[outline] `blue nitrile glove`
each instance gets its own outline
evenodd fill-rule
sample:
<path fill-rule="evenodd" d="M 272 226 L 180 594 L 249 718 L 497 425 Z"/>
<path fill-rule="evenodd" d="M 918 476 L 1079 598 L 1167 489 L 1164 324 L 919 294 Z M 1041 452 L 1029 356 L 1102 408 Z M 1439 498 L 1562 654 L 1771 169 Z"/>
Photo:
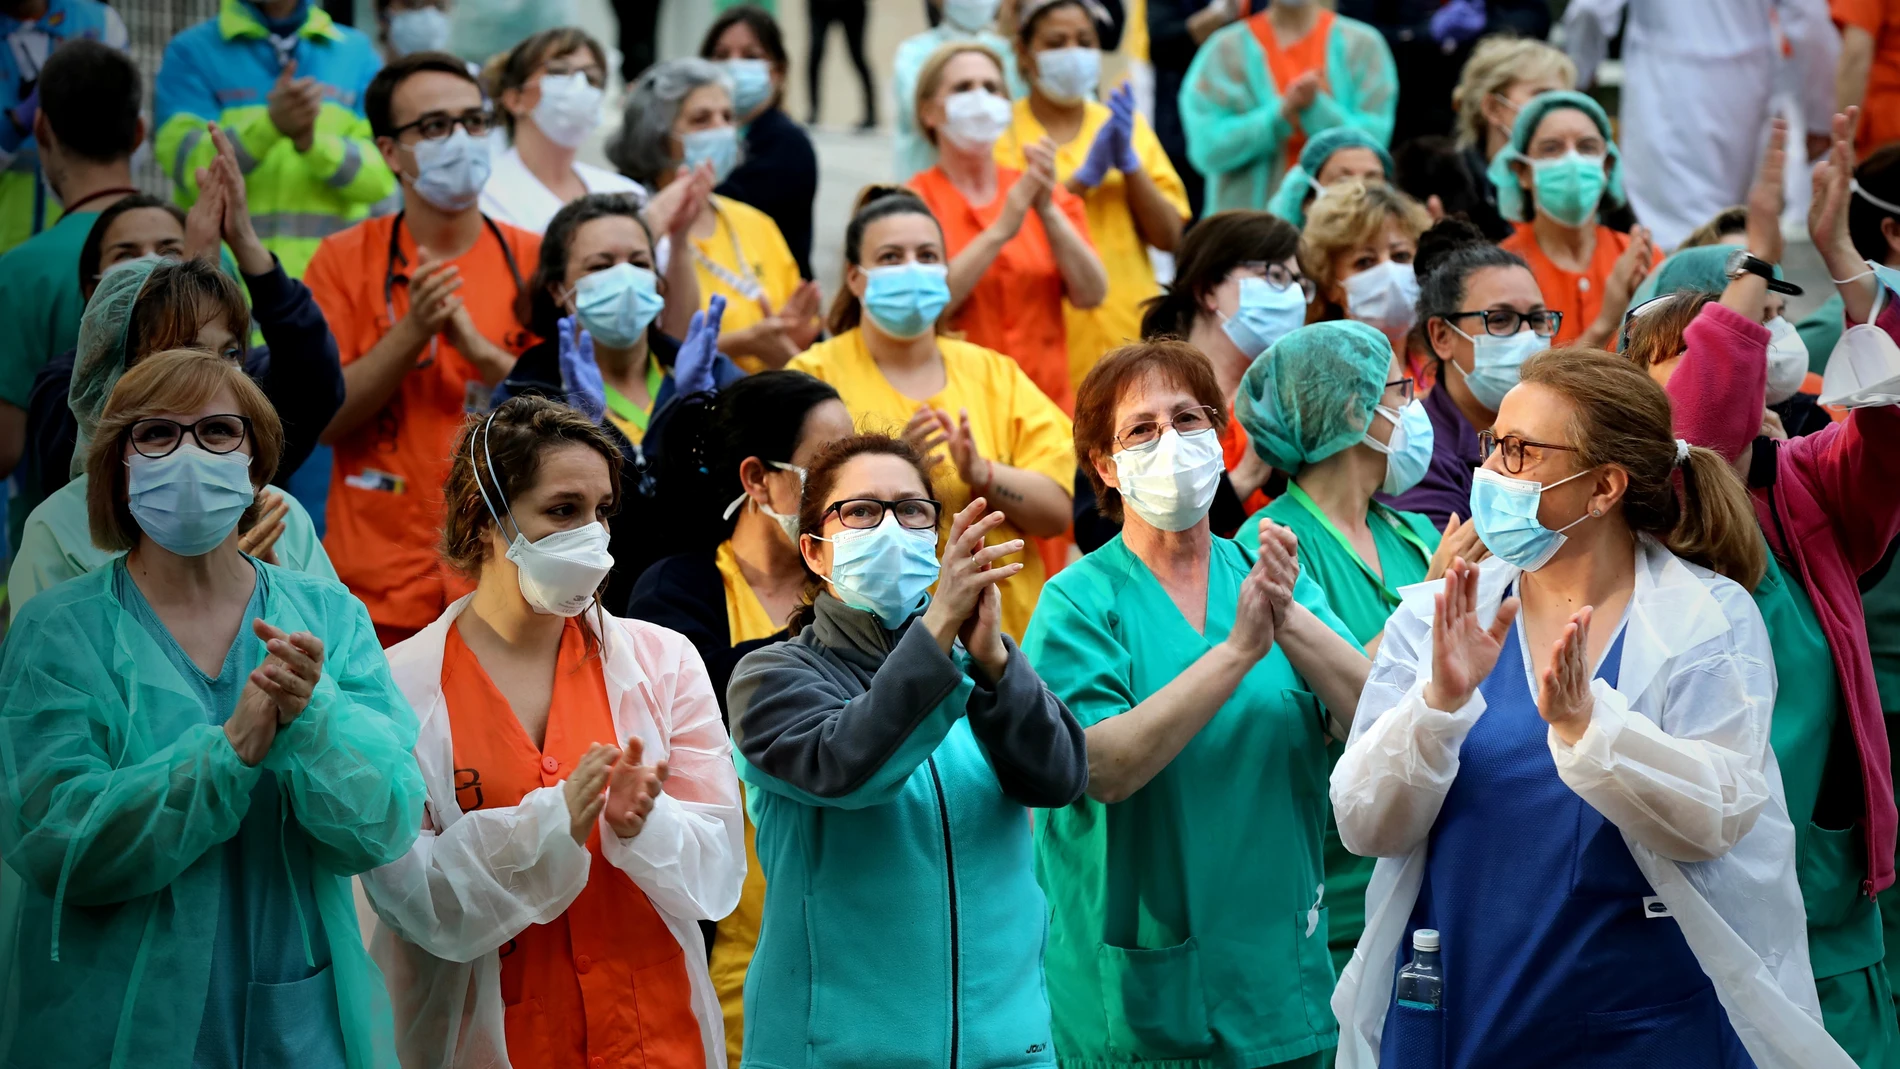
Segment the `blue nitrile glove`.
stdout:
<path fill-rule="evenodd" d="M 575 317 L 562 317 L 558 324 L 559 367 L 567 403 L 587 416 L 591 421 L 598 423 L 603 419 L 606 409 L 604 380 L 595 359 L 593 340 L 590 334 L 578 325 Z"/>
<path fill-rule="evenodd" d="M 1115 166 L 1125 174 L 1131 174 L 1141 169 L 1141 163 L 1134 146 L 1136 109 L 1133 86 L 1125 83 L 1110 96 L 1109 106 L 1114 114 L 1114 121 L 1120 124 L 1119 151 Z"/>
<path fill-rule="evenodd" d="M 678 394 L 683 395 L 713 390 L 715 386 L 714 369 L 717 346 L 726 300 L 722 295 L 713 295 L 707 310 L 693 313 L 686 336 L 676 355 L 672 372 Z"/>
<path fill-rule="evenodd" d="M 1115 167 L 1120 151 L 1117 143 L 1121 136 L 1121 129 L 1116 119 L 1112 117 L 1097 132 L 1083 161 L 1072 174 L 1073 179 L 1086 188 L 1098 187 Z"/>
<path fill-rule="evenodd" d="M 1482 34 L 1487 24 L 1485 5 L 1481 0 L 1449 0 L 1433 14 L 1430 24 L 1430 32 L 1435 41 L 1450 48 L 1474 39 Z"/>

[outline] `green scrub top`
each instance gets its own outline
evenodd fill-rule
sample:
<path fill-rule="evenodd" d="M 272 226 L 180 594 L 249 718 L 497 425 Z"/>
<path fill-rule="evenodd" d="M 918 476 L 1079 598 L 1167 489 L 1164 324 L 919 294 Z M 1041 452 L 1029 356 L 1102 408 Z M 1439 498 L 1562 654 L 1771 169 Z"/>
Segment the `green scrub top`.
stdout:
<path fill-rule="evenodd" d="M 1245 521 L 1235 539 L 1245 545 L 1256 545 L 1261 519 L 1269 519 L 1291 529 L 1299 540 L 1298 553 L 1302 574 L 1312 576 L 1358 645 L 1364 647 L 1383 631 L 1386 621 L 1399 603 L 1397 588 L 1424 581 L 1440 536 L 1427 517 L 1372 502 L 1366 519 L 1376 547 L 1383 581 L 1372 574 L 1343 535 L 1295 483 L 1280 497 Z M 1331 911 L 1329 945 L 1336 972 L 1349 962 L 1365 923 L 1364 897 L 1376 860 L 1352 854 L 1340 841 L 1329 807 L 1323 847 L 1326 899 Z M 1334 739 L 1327 743 L 1330 769 L 1344 753 L 1344 744 Z"/>
<path fill-rule="evenodd" d="M 1335 1046 L 1338 1032 L 1329 1004 L 1335 976 L 1327 949 L 1328 910 L 1322 891 L 1321 838 L 1329 807 L 1324 711 L 1277 647 L 1245 676 L 1231 698 L 1155 778 L 1125 801 L 1109 805 L 1090 798 L 1038 816 L 1036 873 L 1051 903 L 1045 965 L 1058 1059 L 1065 1069 L 1102 1069 L 1166 1063 L 1170 1069 L 1227 1069 L 1284 1062 Z M 1021 646 L 1040 675 L 1085 727 L 1125 712 L 1161 689 L 1227 636 L 1252 553 L 1227 538 L 1212 538 L 1204 634 L 1189 625 L 1155 576 L 1117 537 L 1048 580 Z M 1352 637 L 1312 580 L 1302 573 L 1294 597 L 1344 637 Z"/>
<path fill-rule="evenodd" d="M 1813 819 L 1829 755 L 1845 706 L 1834 660 L 1807 591 L 1770 553 L 1766 573 L 1754 593 L 1774 649 L 1778 687 L 1770 738 L 1780 770 L 1789 812 L 1796 831 L 1797 873 L 1806 909 L 1810 955 L 1828 1031 L 1861 1065 L 1876 1066 L 1900 1053 L 1890 993 L 1884 1006 L 1878 1004 L 1888 989 L 1879 908 L 1858 891 L 1866 875 L 1862 828 L 1831 829 L 1818 826 Z"/>

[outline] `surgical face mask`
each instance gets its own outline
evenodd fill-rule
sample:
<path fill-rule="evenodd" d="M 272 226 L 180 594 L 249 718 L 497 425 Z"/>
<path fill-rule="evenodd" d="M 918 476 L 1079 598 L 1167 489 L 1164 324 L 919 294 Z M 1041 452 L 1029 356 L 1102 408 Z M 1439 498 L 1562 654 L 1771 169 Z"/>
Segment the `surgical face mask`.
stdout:
<path fill-rule="evenodd" d="M 1010 123 L 1011 106 L 1008 100 L 982 89 L 975 89 L 953 94 L 945 100 L 944 134 L 965 148 L 987 150 L 999 139 Z"/>
<path fill-rule="evenodd" d="M 1183 435 L 1170 426 L 1152 443 L 1111 454 L 1117 471 L 1120 494 L 1129 508 L 1141 519 L 1160 530 L 1175 532 L 1186 530 L 1206 516 L 1223 470 L 1222 448 L 1217 433 L 1210 429 Z"/>
<path fill-rule="evenodd" d="M 798 546 L 799 520 L 797 515 L 777 512 L 767 502 L 753 502 L 755 507 L 778 524 L 794 547 Z M 808 475 L 806 468 L 782 462 L 771 461 L 770 466 L 780 471 L 793 472 L 799 476 L 800 498 Z M 752 499 L 749 492 L 743 492 L 730 503 L 722 516 L 722 520 L 730 519 L 736 511 Z"/>
<path fill-rule="evenodd" d="M 1363 438 L 1364 444 L 1387 456 L 1387 470 L 1381 490 L 1388 495 L 1403 494 L 1417 485 L 1427 472 L 1433 455 L 1435 431 L 1422 401 L 1416 399 L 1397 410 L 1382 405 L 1375 408 L 1375 413 L 1388 421 L 1394 428 L 1387 442 L 1381 444 L 1369 433 Z"/>
<path fill-rule="evenodd" d="M 1251 361 L 1287 334 L 1303 325 L 1307 309 L 1304 293 L 1299 285 L 1276 287 L 1260 277 L 1243 277 L 1240 281 L 1237 310 L 1232 316 L 1223 316 L 1223 330 L 1239 351 Z"/>
<path fill-rule="evenodd" d="M 412 149 L 419 170 L 413 182 L 416 193 L 431 205 L 444 212 L 460 211 L 475 205 L 490 174 L 492 163 L 488 138 L 472 138 L 459 124 L 448 137 L 417 142 Z"/>
<path fill-rule="evenodd" d="M 180 556 L 193 557 L 211 552 L 229 536 L 257 495 L 250 476 L 251 456 L 241 452 L 212 454 L 193 442 L 182 442 L 171 454 L 155 459 L 134 452 L 128 459 L 128 508 L 143 532 L 162 548 Z"/>
<path fill-rule="evenodd" d="M 1808 371 L 1810 361 L 1808 350 L 1796 327 L 1783 316 L 1775 316 L 1765 324 L 1772 334 L 1768 350 L 1768 366 L 1766 400 L 1769 405 L 1779 404 L 1793 397 L 1798 391 Z"/>
<path fill-rule="evenodd" d="M 848 529 L 827 540 L 833 547 L 831 574 L 828 579 L 836 596 L 847 605 L 874 614 L 885 628 L 895 630 L 925 605 L 927 588 L 937 580 L 941 568 L 936 553 L 937 530 L 903 528 L 893 511 L 888 511 L 878 527 L 862 530 Z"/>
<path fill-rule="evenodd" d="M 1101 52 L 1096 48 L 1068 47 L 1042 51 L 1036 55 L 1038 85 L 1047 96 L 1059 103 L 1070 104 L 1093 98 L 1096 93 L 1100 76 Z"/>
<path fill-rule="evenodd" d="M 1567 540 L 1566 532 L 1593 515 L 1588 512 L 1556 532 L 1545 527 L 1537 520 L 1542 492 L 1564 484 L 1589 473 L 1589 469 L 1545 486 L 1537 481 L 1512 478 L 1488 468 L 1479 468 L 1475 473 L 1470 499 L 1471 515 L 1478 537 L 1493 555 L 1526 571 L 1536 571 L 1547 563 Z"/>
<path fill-rule="evenodd" d="M 599 123 L 604 91 L 592 85 L 584 72 L 576 71 L 565 75 L 543 74 L 540 81 L 540 98 L 531 113 L 532 120 L 548 138 L 560 146 L 571 149 L 579 146 Z"/>
<path fill-rule="evenodd" d="M 710 162 L 713 168 L 715 185 L 723 183 L 737 167 L 739 160 L 739 147 L 736 128 L 731 126 L 718 126 L 691 132 L 680 137 L 683 165 L 696 169 L 701 162 Z"/>
<path fill-rule="evenodd" d="M 597 343 L 613 349 L 629 349 L 639 341 L 664 305 L 664 298 L 658 293 L 657 278 L 653 271 L 628 263 L 620 263 L 611 268 L 583 276 L 575 285 L 573 295 L 576 317 Z"/>
<path fill-rule="evenodd" d="M 392 13 L 388 20 L 387 40 L 392 50 L 400 56 L 423 51 L 439 51 L 445 49 L 450 39 L 451 22 L 447 13 L 437 7 L 425 7 Z"/>
<path fill-rule="evenodd" d="M 770 63 L 764 59 L 732 58 L 719 63 L 733 85 L 732 100 L 735 115 L 743 117 L 750 115 L 768 100 L 772 92 Z"/>
<path fill-rule="evenodd" d="M 1506 394 L 1518 383 L 1521 366 L 1530 356 L 1549 348 L 1550 340 L 1526 329 L 1508 337 L 1500 337 L 1485 333 L 1474 337 L 1453 326 L 1453 330 L 1473 343 L 1474 354 L 1472 371 L 1466 373 L 1453 361 L 1447 361 L 1448 366 L 1458 368 L 1474 398 L 1493 413 L 1498 410 Z"/>
<path fill-rule="evenodd" d="M 1412 264 L 1388 260 L 1369 270 L 1347 278 L 1344 283 L 1347 300 L 1347 313 L 1350 318 L 1370 325 L 1389 335 L 1402 334 L 1415 323 L 1419 287 Z"/>
<path fill-rule="evenodd" d="M 1572 149 L 1563 156 L 1550 159 L 1531 160 L 1536 207 L 1558 223 L 1574 227 L 1582 226 L 1592 218 L 1607 187 L 1607 176 L 1604 157 L 1583 155 Z"/>
<path fill-rule="evenodd" d="M 499 494 L 500 480 L 487 450 L 487 435 L 494 417 L 492 412 L 481 432 L 486 480 L 477 472 L 477 488 L 498 529 L 505 533 L 509 525 L 516 532 L 505 556 L 517 566 L 517 583 L 526 603 L 538 614 L 572 617 L 584 612 L 615 563 L 609 549 L 609 536 L 605 526 L 597 521 L 576 528 L 553 532 L 530 543 L 513 517 L 511 505 L 503 498 L 502 503 L 510 521 L 505 527 L 488 494 L 488 486 L 495 486 Z M 476 436 L 471 432 L 469 445 L 472 462 Z"/>
<path fill-rule="evenodd" d="M 946 265 L 913 263 L 864 268 L 867 281 L 863 302 L 867 314 L 882 332 L 898 339 L 916 338 L 932 330 L 937 319 L 950 301 Z"/>
<path fill-rule="evenodd" d="M 944 0 L 942 11 L 944 21 L 953 27 L 967 33 L 973 33 L 988 27 L 994 20 L 1001 0 Z"/>

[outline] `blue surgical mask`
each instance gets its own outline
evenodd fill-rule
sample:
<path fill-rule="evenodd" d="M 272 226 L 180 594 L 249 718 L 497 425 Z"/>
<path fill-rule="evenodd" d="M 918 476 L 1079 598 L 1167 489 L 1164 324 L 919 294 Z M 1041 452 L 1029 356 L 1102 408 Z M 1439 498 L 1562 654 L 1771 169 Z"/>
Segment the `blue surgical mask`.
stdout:
<path fill-rule="evenodd" d="M 459 124 L 448 137 L 418 142 L 413 149 L 419 172 L 413 182 L 416 193 L 431 205 L 442 211 L 455 212 L 469 208 L 476 203 L 491 171 L 490 142 L 485 138 L 473 138 Z"/>
<path fill-rule="evenodd" d="M 1549 561 L 1567 540 L 1565 532 L 1592 516 L 1588 513 L 1555 532 L 1542 525 L 1538 518 L 1542 492 L 1588 474 L 1589 469 L 1548 485 L 1532 480 L 1511 478 L 1488 468 L 1479 468 L 1475 473 L 1470 497 L 1471 517 L 1480 540 L 1493 555 L 1526 571 L 1536 571 Z"/>
<path fill-rule="evenodd" d="M 994 22 L 1001 0 L 944 0 L 942 7 L 943 18 L 946 24 L 965 33 L 974 33 L 984 29 Z"/>
<path fill-rule="evenodd" d="M 1036 54 L 1038 85 L 1047 96 L 1056 102 L 1070 104 L 1094 98 L 1100 80 L 1101 52 L 1096 48 L 1068 47 L 1046 50 Z"/>
<path fill-rule="evenodd" d="M 1238 308 L 1232 316 L 1223 318 L 1223 330 L 1241 353 L 1251 362 L 1287 334 L 1303 325 L 1307 310 L 1307 303 L 1300 285 L 1277 287 L 1258 277 L 1244 277 L 1240 279 Z"/>
<path fill-rule="evenodd" d="M 695 131 L 681 136 L 682 161 L 685 166 L 696 169 L 701 162 L 710 162 L 713 168 L 715 185 L 723 184 L 739 163 L 739 146 L 736 127 L 720 126 Z"/>
<path fill-rule="evenodd" d="M 446 47 L 450 39 L 451 24 L 448 14 L 436 6 L 393 12 L 388 19 L 387 40 L 392 50 L 399 56 L 425 51 L 440 51 Z"/>
<path fill-rule="evenodd" d="M 576 317 L 597 343 L 615 349 L 627 349 L 639 341 L 664 305 L 664 299 L 658 292 L 656 275 L 650 270 L 627 262 L 602 271 L 583 276 L 575 285 L 573 295 Z"/>
<path fill-rule="evenodd" d="M 1387 456 L 1387 470 L 1382 487 L 1383 492 L 1389 495 L 1403 494 L 1417 485 L 1427 472 L 1433 455 L 1435 435 L 1432 423 L 1422 401 L 1416 399 L 1397 410 L 1382 405 L 1375 408 L 1375 412 L 1389 421 L 1394 429 L 1387 443 L 1381 443 L 1368 433 L 1363 440 L 1366 445 Z"/>
<path fill-rule="evenodd" d="M 770 63 L 764 59 L 732 58 L 719 63 L 732 84 L 732 105 L 736 116 L 745 117 L 750 115 L 768 100 L 772 92 Z"/>
<path fill-rule="evenodd" d="M 1560 158 L 1530 160 L 1536 208 L 1558 223 L 1573 227 L 1582 226 L 1592 218 L 1608 185 L 1605 157 L 1583 155 L 1572 149 Z"/>
<path fill-rule="evenodd" d="M 867 314 L 881 331 L 897 339 L 911 339 L 929 332 L 950 300 L 946 265 L 913 263 L 864 268 L 867 281 L 863 302 Z"/>
<path fill-rule="evenodd" d="M 1499 409 L 1506 394 L 1518 383 L 1521 365 L 1534 354 L 1549 349 L 1550 339 L 1537 335 L 1534 331 L 1524 330 L 1508 337 L 1499 337 L 1486 333 L 1473 337 L 1453 325 L 1452 329 L 1473 343 L 1474 351 L 1473 369 L 1467 373 L 1453 361 L 1447 361 L 1448 366 L 1459 369 L 1475 399 L 1493 413 Z"/>
<path fill-rule="evenodd" d="M 1869 266 L 1873 271 L 1876 277 L 1887 289 L 1896 293 L 1900 293 L 1900 269 L 1868 261 Z"/>
<path fill-rule="evenodd" d="M 927 589 L 937 580 L 941 568 L 936 553 L 936 529 L 915 530 L 901 526 L 894 512 L 888 511 L 878 527 L 866 530 L 845 530 L 828 540 L 833 546 L 832 572 L 828 579 L 835 595 L 847 605 L 874 614 L 886 629 L 896 629 L 925 606 Z"/>
<path fill-rule="evenodd" d="M 188 440 L 165 457 L 151 458 L 135 453 L 128 459 L 128 508 L 142 531 L 161 547 L 179 556 L 194 557 L 208 553 L 226 540 L 257 496 L 250 477 L 251 456 L 240 452 L 214 455 Z"/>

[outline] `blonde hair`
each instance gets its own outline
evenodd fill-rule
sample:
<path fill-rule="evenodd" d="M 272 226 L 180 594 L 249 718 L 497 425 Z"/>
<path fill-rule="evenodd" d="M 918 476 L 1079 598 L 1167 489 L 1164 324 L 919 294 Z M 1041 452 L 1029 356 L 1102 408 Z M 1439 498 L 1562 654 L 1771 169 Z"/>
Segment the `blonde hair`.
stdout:
<path fill-rule="evenodd" d="M 1308 207 L 1299 256 L 1304 273 L 1314 282 L 1323 296 L 1336 281 L 1331 262 L 1334 253 L 1375 240 L 1389 219 L 1396 219 L 1409 230 L 1414 242 L 1431 226 L 1430 216 L 1419 203 L 1398 189 L 1376 180 L 1352 179 L 1333 184 Z"/>
<path fill-rule="evenodd" d="M 1457 145 L 1461 148 L 1484 145 L 1487 121 L 1482 112 L 1482 103 L 1494 94 L 1502 94 L 1514 83 L 1548 76 L 1557 79 L 1565 89 L 1574 89 L 1577 75 L 1575 65 L 1565 53 L 1541 41 L 1498 34 L 1483 39 L 1470 56 L 1452 96 L 1453 107 L 1457 109 Z"/>
<path fill-rule="evenodd" d="M 926 103 L 935 97 L 941 86 L 945 67 L 957 56 L 968 53 L 982 54 L 994 64 L 1000 76 L 1007 80 L 1007 73 L 1001 57 L 987 45 L 975 42 L 953 42 L 941 46 L 928 57 L 919 71 L 915 92 L 911 103 L 914 125 L 934 147 L 937 143 L 937 132 L 922 121 L 922 112 Z"/>

